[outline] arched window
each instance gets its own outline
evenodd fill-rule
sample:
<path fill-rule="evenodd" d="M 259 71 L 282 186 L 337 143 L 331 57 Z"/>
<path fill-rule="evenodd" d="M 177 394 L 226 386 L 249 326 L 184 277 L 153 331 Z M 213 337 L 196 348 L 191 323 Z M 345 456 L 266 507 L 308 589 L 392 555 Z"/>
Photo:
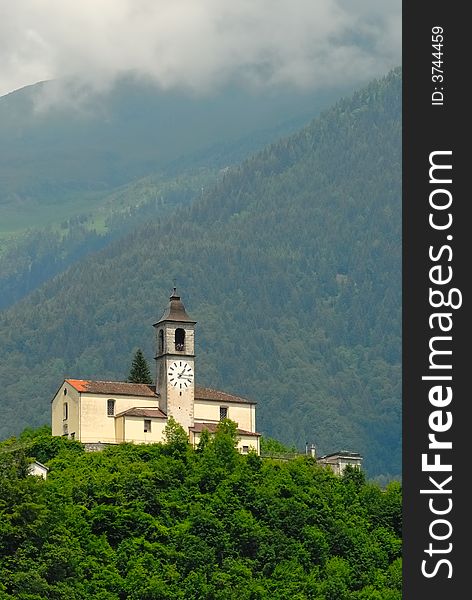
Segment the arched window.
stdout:
<path fill-rule="evenodd" d="M 68 418 L 68 404 L 69 403 L 65 402 L 63 404 L 63 420 L 67 420 Z"/>
<path fill-rule="evenodd" d="M 184 329 L 178 327 L 175 331 L 175 350 L 178 351 L 184 351 L 185 347 L 185 333 Z"/>
<path fill-rule="evenodd" d="M 160 329 L 158 335 L 158 353 L 161 354 L 164 352 L 164 333 L 162 329 Z"/>

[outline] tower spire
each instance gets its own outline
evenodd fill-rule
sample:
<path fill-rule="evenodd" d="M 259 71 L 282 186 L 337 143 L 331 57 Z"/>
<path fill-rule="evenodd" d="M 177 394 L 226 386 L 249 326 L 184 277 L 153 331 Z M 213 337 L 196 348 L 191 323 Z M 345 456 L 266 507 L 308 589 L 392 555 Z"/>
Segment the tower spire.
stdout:
<path fill-rule="evenodd" d="M 164 321 L 170 321 L 186 323 L 196 323 L 187 313 L 184 306 L 180 296 L 177 291 L 177 288 L 174 286 L 173 290 L 169 298 L 169 303 L 166 309 L 160 319 L 154 324 L 155 326 L 159 324 Z"/>

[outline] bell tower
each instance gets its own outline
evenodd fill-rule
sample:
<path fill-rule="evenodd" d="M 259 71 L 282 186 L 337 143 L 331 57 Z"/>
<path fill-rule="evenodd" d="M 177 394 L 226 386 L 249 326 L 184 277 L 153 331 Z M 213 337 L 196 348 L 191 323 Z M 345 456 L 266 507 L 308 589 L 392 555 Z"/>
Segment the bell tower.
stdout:
<path fill-rule="evenodd" d="M 189 317 L 175 287 L 174 287 L 168 306 L 159 320 L 153 325 L 156 330 L 156 390 L 159 394 L 159 407 L 167 416 L 171 416 L 187 430 L 194 425 L 194 393 L 195 389 L 194 352 L 194 335 L 196 322 Z"/>

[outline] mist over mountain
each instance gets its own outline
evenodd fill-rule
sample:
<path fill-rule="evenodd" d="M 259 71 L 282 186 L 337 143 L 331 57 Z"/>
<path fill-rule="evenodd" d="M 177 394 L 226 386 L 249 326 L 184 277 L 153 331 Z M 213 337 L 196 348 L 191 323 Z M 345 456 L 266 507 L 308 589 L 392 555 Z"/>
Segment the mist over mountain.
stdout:
<path fill-rule="evenodd" d="M 231 167 L 201 198 L 145 225 L 75 265 L 0 314 L 0 367 L 2 420 L 0 435 L 7 436 L 27 426 L 49 422 L 49 400 L 64 376 L 91 378 L 125 378 L 134 348 L 143 347 L 149 359 L 153 356 L 152 324 L 165 304 L 175 277 L 189 314 L 197 320 L 196 378 L 200 383 L 257 399 L 259 431 L 303 448 L 306 441 L 316 443 L 319 454 L 343 448 L 362 452 L 369 475 L 396 475 L 400 474 L 401 430 L 400 308 L 401 300 L 401 73 L 396 71 L 339 103 L 297 133 L 268 146 L 238 167 Z M 177 106 L 173 128 L 162 126 L 170 142 L 151 157 L 152 133 L 139 146 L 138 157 L 129 150 L 137 144 L 116 123 L 112 137 L 117 152 L 101 173 L 86 164 L 100 163 L 84 135 L 79 166 L 54 142 L 50 127 L 51 147 L 64 157 L 63 180 L 97 192 L 100 181 L 105 188 L 138 175 L 139 164 L 171 166 L 172 161 L 182 156 L 171 138 L 180 135 L 179 148 L 186 147 L 189 153 L 216 141 L 219 122 L 216 107 L 212 133 L 203 126 L 204 118 L 192 124 L 179 122 Z M 7 188 L 19 180 L 24 185 L 19 158 L 11 162 Z M 227 116 L 229 136 L 240 132 L 236 120 Z M 19 134 L 15 143 L 19 157 L 26 142 Z M 252 116 L 253 124 L 264 112 L 262 105 Z M 96 139 L 106 139 L 106 122 Z M 6 203 L 15 202 L 13 194 L 6 192 Z M 45 147 L 45 164 L 53 160 Z M 46 182 L 41 192 L 50 198 Z M 85 131 L 74 121 L 69 127 Z M 120 134 L 129 145 L 119 144 Z"/>
<path fill-rule="evenodd" d="M 226 87 L 210 95 L 198 96 L 176 91 L 165 91 L 130 76 L 122 79 L 110 89 L 101 93 L 79 86 L 73 81 L 61 82 L 62 87 L 69 85 L 69 99 L 45 106 L 42 98 L 55 89 L 56 81 L 45 82 L 24 88 L 0 98 L 0 223 L 0 233 L 41 225 L 95 208 L 105 196 L 117 187 L 153 173 L 176 174 L 186 168 L 205 165 L 222 166 L 229 160 L 241 160 L 274 139 L 304 124 L 332 101 L 339 92 L 264 91 L 252 92 L 234 87 Z M 234 148 L 228 157 L 228 144 Z"/>
<path fill-rule="evenodd" d="M 312 92 L 273 90 L 249 90 L 230 86 L 198 96 L 184 91 L 166 91 L 130 75 L 101 91 L 70 78 L 33 85 L 0 98 L 0 290 L 0 310 L 6 308 L 49 279 L 92 252 L 104 247 L 140 223 L 161 218 L 180 204 L 187 204 L 216 182 L 222 171 L 236 164 L 271 141 L 303 125 L 334 97 L 335 92 Z"/>

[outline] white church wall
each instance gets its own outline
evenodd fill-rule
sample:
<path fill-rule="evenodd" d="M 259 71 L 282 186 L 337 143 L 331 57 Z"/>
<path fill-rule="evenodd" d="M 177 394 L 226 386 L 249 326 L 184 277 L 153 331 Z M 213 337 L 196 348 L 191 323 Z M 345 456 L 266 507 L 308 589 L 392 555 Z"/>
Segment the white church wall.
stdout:
<path fill-rule="evenodd" d="M 227 407 L 227 418 L 237 423 L 239 428 L 248 431 L 255 432 L 255 405 L 240 403 L 232 403 L 218 402 L 210 400 L 195 399 L 194 414 L 195 422 L 220 422 L 220 407 Z"/>
<path fill-rule="evenodd" d="M 96 442 L 109 443 L 116 443 L 115 422 L 115 415 L 137 406 L 156 408 L 158 407 L 157 399 L 128 396 L 112 396 L 88 394 L 82 393 L 81 402 L 81 426 L 80 441 L 84 443 L 92 443 Z M 108 415 L 108 400 L 114 400 L 114 415 Z"/>
<path fill-rule="evenodd" d="M 75 434 L 75 437 L 78 438 L 80 434 L 80 419 L 79 415 L 80 407 L 80 394 L 69 384 L 65 381 L 56 394 L 52 402 L 52 436 L 58 436 Z"/>
<path fill-rule="evenodd" d="M 164 441 L 164 430 L 166 423 L 166 419 L 159 419 L 125 415 L 116 419 L 117 423 L 117 441 L 121 441 L 137 443 L 156 443 Z M 150 421 L 150 430 L 144 432 L 145 426 L 145 421 Z M 118 440 L 119 430 L 122 438 Z"/>
<path fill-rule="evenodd" d="M 260 451 L 260 438 L 253 436 L 248 436 L 240 435 L 238 441 L 237 447 L 239 452 L 246 454 L 251 450 L 255 450 L 259 455 Z"/>

